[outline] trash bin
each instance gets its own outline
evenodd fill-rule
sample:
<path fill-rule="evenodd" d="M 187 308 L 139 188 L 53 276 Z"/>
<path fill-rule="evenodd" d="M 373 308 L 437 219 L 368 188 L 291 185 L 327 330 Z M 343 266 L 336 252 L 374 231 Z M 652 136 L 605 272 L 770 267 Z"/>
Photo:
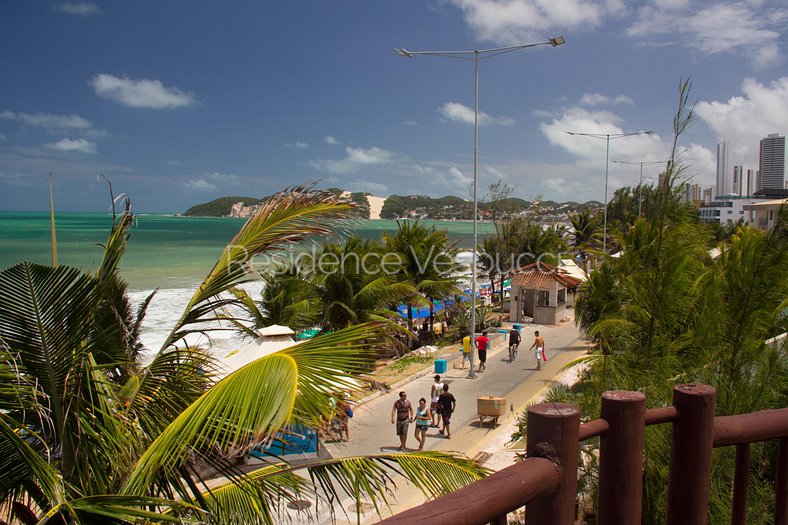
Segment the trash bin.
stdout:
<path fill-rule="evenodd" d="M 436 359 L 435 361 L 434 368 L 434 372 L 437 374 L 445 374 L 447 370 L 447 363 L 446 359 Z"/>

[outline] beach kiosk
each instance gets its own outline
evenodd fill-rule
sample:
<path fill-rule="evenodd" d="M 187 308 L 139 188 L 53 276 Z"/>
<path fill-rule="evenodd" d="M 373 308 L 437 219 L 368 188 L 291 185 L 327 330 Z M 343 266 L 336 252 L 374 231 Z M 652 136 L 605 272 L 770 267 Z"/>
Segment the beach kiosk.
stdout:
<path fill-rule="evenodd" d="M 510 272 L 511 284 L 510 320 L 514 323 L 523 323 L 527 318 L 531 318 L 534 324 L 555 325 L 562 319 L 564 310 L 572 307 L 577 289 L 583 280 L 570 274 L 567 270 L 541 262 L 537 262 L 519 268 Z"/>

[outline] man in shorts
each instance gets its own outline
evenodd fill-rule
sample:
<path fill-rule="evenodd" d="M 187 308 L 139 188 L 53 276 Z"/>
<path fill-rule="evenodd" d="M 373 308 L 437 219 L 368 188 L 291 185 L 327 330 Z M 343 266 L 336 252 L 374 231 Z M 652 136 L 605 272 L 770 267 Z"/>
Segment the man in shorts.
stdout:
<path fill-rule="evenodd" d="M 391 415 L 391 422 L 396 425 L 396 433 L 400 439 L 399 451 L 405 451 L 409 424 L 413 417 L 414 412 L 411 404 L 407 399 L 407 394 L 403 391 L 399 393 L 399 399 L 394 403 Z"/>
<path fill-rule="evenodd" d="M 487 349 L 489 344 L 489 340 L 487 336 L 487 332 L 485 329 L 479 337 L 477 337 L 475 342 L 479 361 L 479 365 L 478 372 L 482 372 L 485 368 L 486 359 L 487 353 Z"/>
<path fill-rule="evenodd" d="M 510 364 L 515 359 L 518 348 L 521 341 L 521 337 L 520 333 L 518 329 L 513 327 L 509 334 L 510 339 L 509 344 L 509 348 Z"/>
<path fill-rule="evenodd" d="M 444 383 L 443 388 L 443 392 L 439 397 L 439 401 L 441 408 L 441 412 L 443 424 L 443 429 L 438 432 L 444 435 L 446 439 L 450 439 L 450 418 L 456 406 L 456 400 L 453 394 L 449 393 L 449 385 Z"/>
<path fill-rule="evenodd" d="M 541 369 L 541 363 L 545 356 L 544 352 L 545 350 L 545 346 L 544 339 L 539 335 L 539 331 L 535 331 L 535 340 L 530 349 L 536 349 L 535 355 L 537 363 L 537 371 Z"/>
<path fill-rule="evenodd" d="M 438 427 L 440 422 L 439 397 L 443 390 L 443 384 L 440 375 L 435 375 L 433 384 L 431 387 L 430 400 L 431 398 L 430 408 L 431 422 L 430 426 L 434 427 Z"/>

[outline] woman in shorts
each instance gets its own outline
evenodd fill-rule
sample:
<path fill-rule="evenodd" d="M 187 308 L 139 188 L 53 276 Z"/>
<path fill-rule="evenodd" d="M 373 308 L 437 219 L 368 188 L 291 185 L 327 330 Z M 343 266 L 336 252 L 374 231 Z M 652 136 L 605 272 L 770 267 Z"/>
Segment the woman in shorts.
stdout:
<path fill-rule="evenodd" d="M 425 399 L 421 398 L 416 412 L 415 421 L 416 425 L 415 432 L 415 437 L 419 443 L 418 451 L 423 449 L 426 438 L 426 434 L 430 423 L 430 417 Z"/>

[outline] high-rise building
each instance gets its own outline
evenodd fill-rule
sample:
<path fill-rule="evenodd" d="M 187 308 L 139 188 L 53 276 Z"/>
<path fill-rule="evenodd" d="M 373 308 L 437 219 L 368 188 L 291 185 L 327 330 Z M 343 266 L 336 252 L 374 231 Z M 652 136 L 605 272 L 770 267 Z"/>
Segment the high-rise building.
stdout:
<path fill-rule="evenodd" d="M 717 144 L 717 162 L 716 185 L 716 196 L 728 195 L 733 192 L 733 168 L 731 158 L 731 147 L 729 141 L 723 141 Z"/>
<path fill-rule="evenodd" d="M 688 182 L 689 183 L 685 183 L 686 199 L 688 202 L 692 202 L 701 201 L 703 192 L 701 186 L 697 184 L 693 184 Z"/>
<path fill-rule="evenodd" d="M 775 134 L 770 134 L 760 141 L 760 177 L 758 185 L 758 190 L 767 189 L 785 189 L 786 161 L 786 137 Z"/>
<path fill-rule="evenodd" d="M 702 198 L 704 203 L 709 203 L 713 201 L 715 192 L 714 185 L 703 190 L 702 194 Z"/>
<path fill-rule="evenodd" d="M 757 191 L 756 180 L 757 182 L 756 174 L 759 173 L 755 170 L 749 169 L 747 170 L 746 185 L 745 187 L 747 192 L 743 194 L 750 197 L 754 192 Z"/>
<path fill-rule="evenodd" d="M 746 195 L 746 190 L 745 171 L 743 165 L 739 165 L 733 167 L 733 176 L 732 193 L 739 196 Z"/>

